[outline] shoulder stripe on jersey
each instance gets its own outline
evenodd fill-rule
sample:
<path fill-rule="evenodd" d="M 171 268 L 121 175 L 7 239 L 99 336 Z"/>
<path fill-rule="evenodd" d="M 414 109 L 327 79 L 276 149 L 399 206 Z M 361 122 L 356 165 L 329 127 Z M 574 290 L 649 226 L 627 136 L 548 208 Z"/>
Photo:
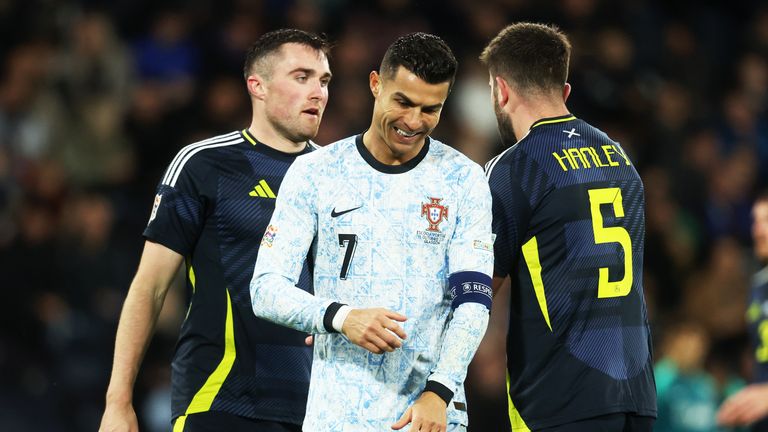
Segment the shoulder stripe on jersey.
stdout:
<path fill-rule="evenodd" d="M 188 153 L 185 157 L 180 163 L 177 171 L 173 176 L 168 184 L 174 188 L 184 166 L 189 159 L 197 153 L 203 150 L 214 148 L 227 146 L 241 143 L 244 141 L 241 137 L 237 137 L 228 141 L 212 144 L 210 144 L 196 148 Z"/>
<path fill-rule="evenodd" d="M 179 177 L 176 174 L 186 162 L 186 157 L 188 153 L 194 151 L 199 148 L 208 145 L 217 143 L 235 138 L 239 138 L 240 136 L 239 132 L 233 132 L 228 134 L 214 137 L 188 145 L 180 150 L 172 161 L 163 178 L 162 184 L 171 184 L 170 180 L 175 177 Z"/>

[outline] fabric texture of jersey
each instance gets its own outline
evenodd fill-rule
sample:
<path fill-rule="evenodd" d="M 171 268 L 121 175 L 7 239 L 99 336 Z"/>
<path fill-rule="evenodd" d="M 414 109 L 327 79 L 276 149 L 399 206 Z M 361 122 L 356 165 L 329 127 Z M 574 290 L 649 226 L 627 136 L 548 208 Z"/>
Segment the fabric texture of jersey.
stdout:
<path fill-rule="evenodd" d="M 316 335 L 312 378 L 304 431 L 386 431 L 421 394 L 428 379 L 439 382 L 455 393 L 447 411 L 449 430 L 468 424 L 463 386 L 467 366 L 477 346 L 467 348 L 466 341 L 480 341 L 487 325 L 488 309 L 478 302 L 463 303 L 452 312 L 452 296 L 447 284 L 450 274 L 472 270 L 490 276 L 493 267 L 490 193 L 481 168 L 455 150 L 430 138 L 420 153 L 406 164 L 395 166 L 383 165 L 372 157 L 358 135 L 340 141 L 298 159 L 286 175 L 281 196 L 258 258 L 251 289 L 256 313 L 287 325 L 322 334 Z M 323 326 L 323 313 L 331 300 L 356 308 L 383 307 L 405 315 L 409 319 L 401 324 L 408 336 L 400 349 L 379 355 L 368 352 L 337 333 L 328 333 Z M 315 297 L 289 298 L 274 288 L 281 283 L 292 283 L 300 272 L 295 260 L 308 249 L 315 231 L 317 236 L 314 273 Z M 470 283 L 460 289 L 476 289 Z"/>
<path fill-rule="evenodd" d="M 642 181 L 621 147 L 602 132 L 571 115 L 539 120 L 519 142 L 489 162 L 486 169 L 493 199 L 495 268 L 494 277 L 510 276 L 512 281 L 507 352 L 511 422 L 514 430 L 551 427 L 585 418 L 618 412 L 656 417 L 655 387 L 652 368 L 651 343 L 642 283 L 644 239 L 644 195 Z"/>
<path fill-rule="evenodd" d="M 249 283 L 261 239 L 274 209 L 275 199 L 286 171 L 298 155 L 284 153 L 256 141 L 246 130 L 216 137 L 184 147 L 172 162 L 159 185 L 149 223 L 144 233 L 148 240 L 164 245 L 185 257 L 190 304 L 180 334 L 172 364 L 172 417 L 214 410 L 245 417 L 302 424 L 309 381 L 312 352 L 304 343 L 305 334 L 256 318 L 251 311 Z M 304 259 L 298 263 L 301 275 L 296 284 L 311 293 L 311 271 Z M 313 150 L 311 143 L 302 154 Z"/>

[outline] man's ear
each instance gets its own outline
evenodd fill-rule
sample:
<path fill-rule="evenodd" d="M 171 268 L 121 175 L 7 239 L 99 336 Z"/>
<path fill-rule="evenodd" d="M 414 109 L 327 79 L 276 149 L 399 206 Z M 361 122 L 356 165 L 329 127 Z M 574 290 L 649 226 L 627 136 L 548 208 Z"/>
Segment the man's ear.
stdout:
<path fill-rule="evenodd" d="M 246 82 L 248 91 L 251 96 L 257 99 L 263 100 L 265 98 L 267 90 L 265 86 L 266 81 L 261 75 L 257 74 L 252 74 L 247 77 Z"/>
<path fill-rule="evenodd" d="M 378 72 L 374 70 L 370 72 L 369 77 L 369 87 L 375 99 L 379 96 L 381 89 L 381 78 Z"/>
<path fill-rule="evenodd" d="M 571 93 L 572 88 L 570 84 L 566 82 L 563 89 L 563 101 L 566 102 Z"/>
<path fill-rule="evenodd" d="M 503 110 L 504 107 L 509 103 L 512 96 L 510 87 L 506 81 L 501 76 L 497 76 L 493 79 L 495 84 L 493 90 L 496 94 L 495 95 L 496 104 L 497 103 L 499 108 Z"/>

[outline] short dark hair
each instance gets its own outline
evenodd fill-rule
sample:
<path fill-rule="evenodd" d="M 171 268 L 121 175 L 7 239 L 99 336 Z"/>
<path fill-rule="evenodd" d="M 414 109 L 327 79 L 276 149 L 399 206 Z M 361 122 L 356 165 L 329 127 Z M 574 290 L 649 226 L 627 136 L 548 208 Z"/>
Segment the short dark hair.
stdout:
<path fill-rule="evenodd" d="M 454 81 L 458 63 L 453 53 L 446 43 L 440 37 L 430 34 L 419 32 L 402 36 L 389 46 L 382 60 L 380 67 L 380 74 L 386 78 L 394 77 L 400 65 L 424 81 L 431 84 L 438 84 L 448 81 L 452 87 Z"/>
<path fill-rule="evenodd" d="M 756 196 L 755 201 L 754 199 L 754 204 L 765 202 L 768 202 L 768 189 L 766 189 L 759 191 L 759 192 Z"/>
<path fill-rule="evenodd" d="M 308 46 L 329 56 L 331 45 L 325 37 L 305 31 L 296 29 L 280 29 L 266 33 L 259 37 L 247 52 L 244 64 L 243 72 L 246 79 L 251 74 L 255 64 L 259 63 L 266 58 L 275 53 L 285 44 L 294 43 Z M 260 72 L 268 75 L 268 70 Z"/>
<path fill-rule="evenodd" d="M 507 26 L 489 43 L 480 56 L 481 62 L 486 65 L 493 76 L 500 76 L 514 85 L 522 92 L 550 91 L 562 89 L 567 80 L 571 49 L 571 45 L 566 35 L 555 26 L 535 23 L 522 22 Z"/>

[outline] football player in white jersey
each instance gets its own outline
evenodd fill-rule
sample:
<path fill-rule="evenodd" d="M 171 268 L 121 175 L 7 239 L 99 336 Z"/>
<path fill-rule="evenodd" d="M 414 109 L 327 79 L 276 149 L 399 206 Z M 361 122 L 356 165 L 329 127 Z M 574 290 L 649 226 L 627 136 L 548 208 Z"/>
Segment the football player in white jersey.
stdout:
<path fill-rule="evenodd" d="M 369 82 L 375 101 L 370 128 L 362 134 L 343 139 L 309 155 L 299 157 L 286 174 L 270 225 L 263 238 L 251 284 L 252 307 L 257 316 L 316 335 L 305 431 L 378 431 L 404 428 L 409 424 L 412 431 L 464 431 L 468 422 L 463 384 L 468 366 L 486 329 L 492 296 L 490 286 L 493 265 L 490 192 L 480 167 L 452 148 L 428 136 L 437 125 L 458 65 L 449 47 L 435 35 L 416 33 L 401 37 L 388 48 L 379 70 L 370 73 Z M 314 262 L 315 297 L 294 286 L 307 253 Z"/>

